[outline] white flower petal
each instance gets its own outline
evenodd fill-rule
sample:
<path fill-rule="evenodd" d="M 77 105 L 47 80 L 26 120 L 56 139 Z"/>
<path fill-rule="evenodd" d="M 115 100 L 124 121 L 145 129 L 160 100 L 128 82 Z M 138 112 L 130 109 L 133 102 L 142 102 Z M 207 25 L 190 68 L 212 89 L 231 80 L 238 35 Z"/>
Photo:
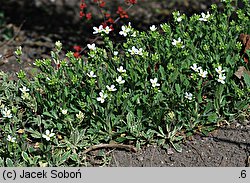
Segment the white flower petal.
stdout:
<path fill-rule="evenodd" d="M 150 26 L 150 30 L 152 31 L 156 31 L 157 29 L 155 25 L 151 25 L 153 26 Z"/>

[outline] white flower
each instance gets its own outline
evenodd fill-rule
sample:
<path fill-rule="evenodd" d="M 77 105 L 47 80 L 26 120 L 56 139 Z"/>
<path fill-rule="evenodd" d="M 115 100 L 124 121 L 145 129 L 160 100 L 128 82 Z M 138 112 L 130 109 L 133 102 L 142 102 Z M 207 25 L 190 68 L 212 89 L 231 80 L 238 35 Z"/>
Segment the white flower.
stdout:
<path fill-rule="evenodd" d="M 119 52 L 118 51 L 114 51 L 114 56 L 117 56 Z"/>
<path fill-rule="evenodd" d="M 160 84 L 156 82 L 159 80 L 156 78 L 152 79 L 150 79 L 150 81 L 152 85 L 152 87 L 156 87 L 161 85 Z"/>
<path fill-rule="evenodd" d="M 23 93 L 25 93 L 29 91 L 29 89 L 27 87 L 23 86 L 23 88 L 18 89 Z"/>
<path fill-rule="evenodd" d="M 226 76 L 221 74 L 220 74 L 217 81 L 223 84 L 225 84 L 225 82 Z"/>
<path fill-rule="evenodd" d="M 47 141 L 51 141 L 50 140 L 55 134 L 54 132 L 53 134 L 53 130 L 52 128 L 51 132 L 48 130 L 46 130 L 45 134 L 42 134 L 42 137 L 46 139 Z"/>
<path fill-rule="evenodd" d="M 117 71 L 121 73 L 125 73 L 127 71 L 122 67 L 124 66 L 119 66 L 121 67 L 117 68 Z"/>
<path fill-rule="evenodd" d="M 142 50 L 143 52 L 142 48 L 139 48 L 139 51 L 137 48 L 137 53 L 135 53 L 142 56 L 143 54 Z"/>
<path fill-rule="evenodd" d="M 182 44 L 184 43 L 182 42 L 180 37 L 179 36 L 178 40 L 174 39 L 173 38 L 172 45 L 183 48 L 186 47 Z"/>
<path fill-rule="evenodd" d="M 155 25 L 151 25 L 153 26 L 150 26 L 150 30 L 152 31 L 156 31 L 157 29 Z"/>
<path fill-rule="evenodd" d="M 201 15 L 202 17 L 198 19 L 201 21 L 208 21 L 208 20 L 211 15 L 210 15 L 208 11 L 207 14 L 206 14 L 202 12 Z"/>
<path fill-rule="evenodd" d="M 14 143 L 16 142 L 16 138 L 11 136 L 12 135 L 8 135 L 7 137 L 7 141 Z"/>
<path fill-rule="evenodd" d="M 131 55 L 136 55 L 134 54 L 138 55 L 142 55 L 143 54 L 142 50 L 143 52 L 142 48 L 138 49 L 134 46 L 133 45 L 132 49 L 128 49 L 128 51 L 129 51 Z"/>
<path fill-rule="evenodd" d="M 208 73 L 207 71 L 203 71 L 202 69 L 199 70 L 199 74 L 202 78 L 206 78 L 206 77 Z"/>
<path fill-rule="evenodd" d="M 176 19 L 177 22 L 181 22 L 182 21 L 182 17 L 181 16 Z"/>
<path fill-rule="evenodd" d="M 196 72 L 200 72 L 198 71 L 202 68 L 201 67 L 197 67 L 197 64 L 195 62 L 192 67 L 191 65 L 191 69 L 192 69 Z"/>
<path fill-rule="evenodd" d="M 95 78 L 96 76 L 93 71 L 90 71 L 90 73 L 87 73 L 87 76 L 91 78 Z"/>
<path fill-rule="evenodd" d="M 135 37 L 136 37 L 136 32 L 132 32 L 134 33 L 130 36 Z"/>
<path fill-rule="evenodd" d="M 67 113 L 67 109 L 62 109 L 61 111 L 63 115 L 66 115 Z"/>
<path fill-rule="evenodd" d="M 11 110 L 9 110 L 5 107 L 3 111 L 2 109 L 2 114 L 4 118 L 12 118 Z"/>
<path fill-rule="evenodd" d="M 179 42 L 180 43 L 181 40 L 179 37 L 178 40 L 180 40 L 180 41 L 175 40 L 177 39 L 173 39 L 172 44 L 172 45 L 176 46 Z"/>
<path fill-rule="evenodd" d="M 62 47 L 62 43 L 60 41 L 56 41 L 55 44 L 56 48 L 58 48 L 60 50 Z"/>
<path fill-rule="evenodd" d="M 137 54 L 138 50 L 137 47 L 136 49 L 134 45 L 132 48 L 133 49 L 128 49 L 128 50 L 131 54 L 132 55 Z"/>
<path fill-rule="evenodd" d="M 102 33 L 104 29 L 103 30 L 103 25 L 100 25 L 99 28 L 95 27 L 93 27 L 94 31 L 93 34 L 95 34 Z"/>
<path fill-rule="evenodd" d="M 105 99 L 106 97 L 107 99 L 107 95 L 106 93 L 105 95 L 103 90 L 99 93 L 100 97 L 97 97 L 97 101 L 101 101 L 99 102 L 104 103 Z"/>
<path fill-rule="evenodd" d="M 111 33 L 112 29 L 108 26 L 107 25 L 103 31 L 104 32 L 107 34 L 109 34 L 110 31 Z"/>
<path fill-rule="evenodd" d="M 131 28 L 131 23 L 129 22 L 128 26 L 123 25 L 121 28 L 123 29 L 119 32 L 119 34 L 124 36 L 125 38 L 132 29 Z"/>
<path fill-rule="evenodd" d="M 117 90 L 114 85 L 108 86 L 107 84 L 106 88 L 111 92 L 112 91 L 116 91 Z"/>
<path fill-rule="evenodd" d="M 80 110 L 78 114 L 76 114 L 76 117 L 81 120 L 82 119 L 84 118 L 84 115 Z"/>
<path fill-rule="evenodd" d="M 219 68 L 215 68 L 216 72 L 220 75 L 224 74 L 222 73 L 226 71 L 221 69 L 223 68 L 220 66 L 217 67 Z"/>
<path fill-rule="evenodd" d="M 125 83 L 125 79 L 124 81 L 120 75 L 116 80 L 117 83 L 118 81 L 118 84 L 124 84 Z"/>
<path fill-rule="evenodd" d="M 187 100 L 192 100 L 193 96 L 193 94 L 191 93 L 185 92 L 185 98 L 189 99 Z"/>
<path fill-rule="evenodd" d="M 87 47 L 91 50 L 96 50 L 95 43 L 91 44 L 87 44 Z"/>
<path fill-rule="evenodd" d="M 125 28 L 125 26 L 122 26 L 122 31 L 119 32 L 119 34 L 124 36 L 125 37 L 126 37 L 130 30 Z"/>

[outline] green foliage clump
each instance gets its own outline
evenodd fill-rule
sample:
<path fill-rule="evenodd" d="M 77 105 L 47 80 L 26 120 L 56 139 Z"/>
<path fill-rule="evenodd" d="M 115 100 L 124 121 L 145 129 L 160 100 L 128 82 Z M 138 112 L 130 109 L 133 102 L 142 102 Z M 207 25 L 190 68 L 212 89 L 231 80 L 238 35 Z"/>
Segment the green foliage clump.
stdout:
<path fill-rule="evenodd" d="M 151 143 L 156 143 L 164 148 L 168 148 L 171 144 L 177 151 L 181 151 L 180 143 L 183 138 L 194 133 L 207 133 L 223 122 L 228 122 L 232 119 L 249 114 L 249 99 L 250 85 L 248 72 L 249 64 L 244 61 L 240 53 L 242 46 L 238 36 L 242 33 L 249 33 L 250 21 L 250 8 L 247 1 L 242 1 L 246 4 L 241 10 L 230 1 L 226 0 L 224 9 L 221 13 L 214 4 L 210 12 L 194 15 L 189 18 L 184 14 L 173 12 L 173 22 L 150 27 L 149 31 L 143 32 L 137 31 L 129 24 L 123 26 L 120 35 L 127 39 L 121 44 L 114 44 L 109 38 L 105 31 L 101 33 L 106 44 L 102 47 L 88 44 L 89 53 L 81 58 L 75 58 L 73 52 L 68 52 L 64 58 L 61 54 L 62 45 L 57 41 L 55 48 L 51 53 L 51 59 L 38 59 L 33 63 L 40 70 L 36 77 L 29 79 L 22 70 L 16 75 L 20 78 L 16 81 L 10 81 L 5 73 L 1 73 L 0 82 L 0 108 L 1 112 L 0 121 L 0 166 L 86 166 L 86 155 L 82 152 L 88 147 L 96 144 L 113 142 L 126 144 L 132 142 L 137 147 Z M 240 77 L 236 77 L 235 72 L 244 67 L 245 71 Z M 17 53 L 21 53 L 20 47 Z"/>

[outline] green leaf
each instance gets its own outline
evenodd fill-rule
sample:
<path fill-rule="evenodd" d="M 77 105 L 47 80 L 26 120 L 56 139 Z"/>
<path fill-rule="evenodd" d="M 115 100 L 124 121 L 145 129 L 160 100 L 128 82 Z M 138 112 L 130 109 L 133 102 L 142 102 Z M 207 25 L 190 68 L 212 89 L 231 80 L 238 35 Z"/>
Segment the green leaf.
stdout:
<path fill-rule="evenodd" d="M 174 83 L 176 81 L 179 74 L 179 73 L 176 69 L 175 71 L 171 73 L 169 78 L 170 80 L 170 82 Z"/>
<path fill-rule="evenodd" d="M 204 115 L 205 115 L 213 109 L 213 106 L 211 101 L 209 101 L 206 106 L 204 110 Z"/>
<path fill-rule="evenodd" d="M 130 140 L 135 140 L 135 137 L 131 136 L 127 136 L 127 139 Z"/>
<path fill-rule="evenodd" d="M 3 161 L 2 157 L 0 157 L 0 167 L 4 167 L 4 159 Z"/>
<path fill-rule="evenodd" d="M 75 129 L 75 130 L 71 132 L 71 135 L 70 139 L 73 144 L 73 145 L 77 145 L 81 139 L 80 134 L 78 129 Z"/>
<path fill-rule="evenodd" d="M 75 153 L 73 153 L 70 157 L 70 159 L 76 162 L 78 161 L 78 155 Z"/>
<path fill-rule="evenodd" d="M 206 136 L 209 134 L 207 133 L 211 133 L 210 132 L 215 130 L 217 127 L 213 126 L 208 126 L 210 127 L 202 128 L 201 132 Z"/>
<path fill-rule="evenodd" d="M 166 78 L 166 73 L 163 66 L 161 66 L 160 64 L 159 69 L 161 76 L 161 80 L 165 80 Z"/>
<path fill-rule="evenodd" d="M 38 115 L 36 121 L 38 126 L 40 126 L 42 124 L 42 120 L 40 115 Z"/>
<path fill-rule="evenodd" d="M 36 165 L 38 160 L 42 157 L 39 156 L 35 156 L 33 159 L 33 164 Z"/>
<path fill-rule="evenodd" d="M 60 123 L 58 123 L 56 124 L 59 131 L 62 129 L 63 125 Z"/>
<path fill-rule="evenodd" d="M 27 162 L 30 162 L 30 159 L 27 153 L 23 151 L 22 151 L 21 155 L 23 159 Z"/>
<path fill-rule="evenodd" d="M 121 143 L 127 140 L 127 138 L 125 137 L 120 137 L 116 138 L 116 141 L 119 143 Z"/>
<path fill-rule="evenodd" d="M 239 112 L 240 111 L 248 107 L 249 105 L 248 106 L 248 101 L 246 100 L 244 101 L 238 101 L 234 104 L 235 106 L 235 110 L 236 108 Z"/>
<path fill-rule="evenodd" d="M 163 149 L 168 150 L 169 149 L 169 145 L 165 143 L 162 145 L 162 147 Z"/>
<path fill-rule="evenodd" d="M 208 121 L 210 122 L 214 122 L 218 119 L 218 115 L 215 113 L 210 113 L 208 117 Z"/>
<path fill-rule="evenodd" d="M 182 149 L 179 143 L 175 143 L 171 142 L 172 145 L 175 150 L 180 153 L 182 152 Z"/>
<path fill-rule="evenodd" d="M 178 137 L 174 137 L 174 141 L 180 141 L 185 137 L 181 136 L 176 136 Z"/>
<path fill-rule="evenodd" d="M 43 115 L 50 117 L 54 119 L 58 119 L 58 117 L 55 111 L 51 111 L 50 113 L 46 111 L 42 113 L 44 114 Z"/>
<path fill-rule="evenodd" d="M 27 132 L 31 133 L 31 136 L 34 138 L 40 139 L 42 135 L 37 131 L 34 130 L 30 128 L 31 129 L 26 129 Z"/>
<path fill-rule="evenodd" d="M 189 83 L 188 79 L 186 79 L 183 81 L 183 85 L 187 87 L 190 86 L 190 81 Z"/>
<path fill-rule="evenodd" d="M 159 146 L 163 146 L 165 144 L 166 140 L 164 139 L 159 139 L 157 142 L 157 143 Z"/>
<path fill-rule="evenodd" d="M 158 128 L 160 132 L 161 133 L 157 133 L 157 135 L 163 138 L 165 138 L 166 137 L 164 132 L 163 131 L 162 127 L 160 126 L 158 126 Z"/>
<path fill-rule="evenodd" d="M 250 75 L 247 73 L 245 71 L 243 74 L 245 84 L 246 82 L 247 88 L 250 88 Z"/>
<path fill-rule="evenodd" d="M 71 155 L 71 151 L 67 151 L 69 152 L 64 153 L 62 157 L 60 159 L 60 164 L 65 162 L 70 156 Z"/>
<path fill-rule="evenodd" d="M 54 118 L 54 116 L 50 114 L 50 113 L 46 111 L 47 112 L 43 112 L 43 115 L 53 118 Z"/>
<path fill-rule="evenodd" d="M 10 158 L 6 158 L 6 163 L 7 167 L 14 167 L 14 163 L 13 162 Z"/>
<path fill-rule="evenodd" d="M 51 111 L 51 113 L 54 119 L 58 119 L 58 116 L 55 111 Z"/>
<path fill-rule="evenodd" d="M 179 97 L 181 93 L 181 89 L 179 84 L 175 84 L 175 89 L 177 93 L 177 94 Z"/>
<path fill-rule="evenodd" d="M 202 95 L 201 90 L 197 95 L 198 104 L 199 103 L 203 102 L 202 101 Z"/>
<path fill-rule="evenodd" d="M 129 111 L 126 117 L 127 121 L 127 124 L 131 127 L 134 122 L 134 116 L 133 112 Z"/>
<path fill-rule="evenodd" d="M 66 86 L 64 89 L 64 93 L 65 97 L 67 97 L 69 93 L 68 90 L 68 88 Z"/>

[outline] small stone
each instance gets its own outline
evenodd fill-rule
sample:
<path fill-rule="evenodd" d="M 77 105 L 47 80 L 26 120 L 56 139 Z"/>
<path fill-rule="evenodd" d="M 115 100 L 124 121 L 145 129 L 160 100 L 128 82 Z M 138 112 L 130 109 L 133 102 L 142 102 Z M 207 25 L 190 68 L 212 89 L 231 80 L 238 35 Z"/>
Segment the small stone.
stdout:
<path fill-rule="evenodd" d="M 167 150 L 167 154 L 170 155 L 174 153 L 172 149 L 173 148 L 168 148 Z"/>
<path fill-rule="evenodd" d="M 145 159 L 141 156 L 140 156 L 137 158 L 139 161 L 143 161 Z"/>
<path fill-rule="evenodd" d="M 171 161 L 175 161 L 173 157 L 170 156 L 169 159 Z"/>

